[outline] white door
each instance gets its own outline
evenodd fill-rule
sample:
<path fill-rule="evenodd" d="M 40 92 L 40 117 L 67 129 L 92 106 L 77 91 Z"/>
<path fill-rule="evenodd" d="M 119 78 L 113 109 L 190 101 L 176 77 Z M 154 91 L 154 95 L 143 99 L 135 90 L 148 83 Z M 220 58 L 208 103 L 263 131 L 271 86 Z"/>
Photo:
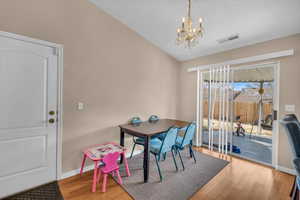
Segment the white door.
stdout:
<path fill-rule="evenodd" d="M 57 58 L 52 47 L 43 46 L 15 39 L 0 36 L 0 198 L 52 181 L 56 179 L 56 151 L 57 127 L 56 123 L 57 101 Z"/>

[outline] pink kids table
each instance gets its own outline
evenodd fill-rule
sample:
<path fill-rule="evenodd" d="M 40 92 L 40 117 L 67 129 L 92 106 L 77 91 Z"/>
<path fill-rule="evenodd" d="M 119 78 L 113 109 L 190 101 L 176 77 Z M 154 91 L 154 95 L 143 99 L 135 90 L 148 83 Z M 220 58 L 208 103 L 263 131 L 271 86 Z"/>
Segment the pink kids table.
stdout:
<path fill-rule="evenodd" d="M 82 174 L 86 159 L 87 158 L 91 159 L 94 163 L 94 172 L 93 179 L 92 192 L 95 192 L 96 190 L 97 179 L 98 173 L 98 165 L 101 163 L 104 156 L 110 153 L 119 152 L 123 158 L 127 176 L 130 176 L 130 173 L 128 165 L 125 154 L 126 149 L 123 147 L 115 143 L 112 142 L 108 143 L 95 145 L 83 151 L 83 158 L 80 173 L 81 176 Z"/>

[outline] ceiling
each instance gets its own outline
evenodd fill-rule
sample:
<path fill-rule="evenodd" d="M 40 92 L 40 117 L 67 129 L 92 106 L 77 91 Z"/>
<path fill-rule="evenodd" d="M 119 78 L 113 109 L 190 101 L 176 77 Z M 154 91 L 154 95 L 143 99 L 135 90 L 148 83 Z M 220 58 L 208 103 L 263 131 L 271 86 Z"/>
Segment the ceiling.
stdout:
<path fill-rule="evenodd" d="M 198 17 L 202 17 L 205 30 L 204 37 L 200 39 L 199 44 L 195 47 L 191 49 L 176 45 L 176 30 L 181 23 L 182 18 L 186 15 L 187 0 L 90 0 L 101 9 L 114 17 L 135 31 L 147 40 L 157 46 L 170 55 L 181 61 L 192 59 L 201 56 L 236 48 L 293 34 L 300 33 L 300 0 L 192 0 L 192 16 L 196 22 Z M 234 34 L 239 34 L 239 39 L 220 44 L 216 41 Z"/>

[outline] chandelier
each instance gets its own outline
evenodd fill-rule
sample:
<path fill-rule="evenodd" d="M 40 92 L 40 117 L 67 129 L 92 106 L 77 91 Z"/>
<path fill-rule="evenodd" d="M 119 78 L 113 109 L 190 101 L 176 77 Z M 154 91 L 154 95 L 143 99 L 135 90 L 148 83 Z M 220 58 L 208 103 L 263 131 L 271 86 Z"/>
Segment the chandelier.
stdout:
<path fill-rule="evenodd" d="M 190 48 L 196 46 L 198 43 L 199 38 L 203 36 L 203 29 L 202 22 L 202 18 L 199 18 L 199 20 L 197 26 L 198 27 L 193 28 L 193 22 L 191 16 L 191 0 L 188 0 L 188 13 L 187 17 L 183 17 L 182 19 L 182 23 L 181 27 L 177 29 L 177 39 L 176 41 L 178 45 L 182 45 L 182 44 L 186 47 Z"/>

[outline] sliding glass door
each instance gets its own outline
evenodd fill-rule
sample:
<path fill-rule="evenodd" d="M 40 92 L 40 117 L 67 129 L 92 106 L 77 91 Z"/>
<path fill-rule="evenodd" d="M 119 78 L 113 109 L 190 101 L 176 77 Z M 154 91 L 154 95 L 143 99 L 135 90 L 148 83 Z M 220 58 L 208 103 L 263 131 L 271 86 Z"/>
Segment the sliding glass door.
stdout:
<path fill-rule="evenodd" d="M 275 78 L 275 71 L 276 63 L 269 64 L 231 68 L 227 66 L 223 66 L 216 68 L 211 67 L 210 69 L 199 73 L 199 105 L 197 108 L 199 113 L 199 130 L 200 144 L 208 149 L 216 151 L 222 154 L 230 154 L 266 164 L 272 165 L 273 150 L 274 126 L 274 98 L 276 89 Z"/>
<path fill-rule="evenodd" d="M 230 144 L 231 138 L 231 134 L 229 134 L 232 130 L 232 102 L 232 88 L 231 90 L 232 82 L 232 71 L 229 66 L 221 66 L 223 67 L 213 68 L 206 72 L 202 72 L 201 88 L 202 95 L 200 100 L 202 105 L 202 114 L 201 123 L 202 145 L 206 146 L 211 150 L 215 150 L 223 154 L 226 154 L 231 151 Z"/>

